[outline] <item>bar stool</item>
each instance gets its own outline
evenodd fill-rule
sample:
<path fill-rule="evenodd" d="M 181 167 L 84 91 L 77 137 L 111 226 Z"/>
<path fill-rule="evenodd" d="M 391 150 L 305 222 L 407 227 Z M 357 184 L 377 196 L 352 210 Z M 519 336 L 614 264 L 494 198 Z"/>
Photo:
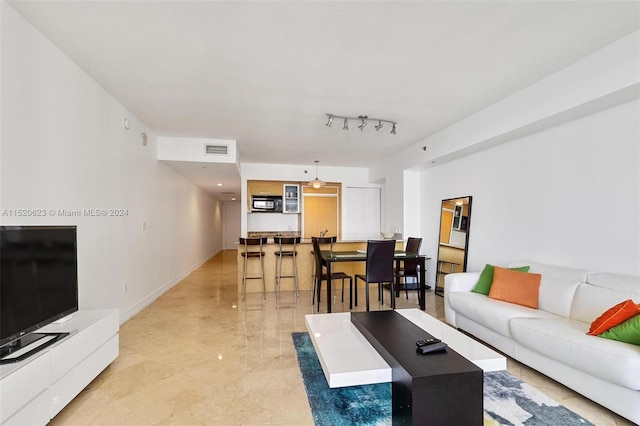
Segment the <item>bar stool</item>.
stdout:
<path fill-rule="evenodd" d="M 298 282 L 296 258 L 297 257 L 296 244 L 300 244 L 301 238 L 299 237 L 286 237 L 274 236 L 274 243 L 278 244 L 278 250 L 274 252 L 276 257 L 275 278 L 275 283 L 276 301 L 278 300 L 280 287 L 281 278 L 293 278 L 294 280 L 295 297 L 297 298 L 299 293 L 298 290 Z M 292 275 L 282 275 L 282 261 L 284 257 L 291 258 L 292 260 Z"/>
<path fill-rule="evenodd" d="M 240 245 L 244 245 L 244 252 L 241 253 L 244 262 L 243 269 L 242 296 L 242 300 L 245 301 L 246 285 L 246 281 L 252 279 L 259 279 L 262 281 L 263 291 L 263 301 L 266 300 L 266 290 L 264 276 L 264 257 L 263 244 L 267 244 L 267 237 L 261 238 L 239 238 Z M 260 276 L 247 276 L 247 267 L 250 259 L 259 259 Z M 258 246 L 258 250 L 255 250 L 254 246 Z"/>

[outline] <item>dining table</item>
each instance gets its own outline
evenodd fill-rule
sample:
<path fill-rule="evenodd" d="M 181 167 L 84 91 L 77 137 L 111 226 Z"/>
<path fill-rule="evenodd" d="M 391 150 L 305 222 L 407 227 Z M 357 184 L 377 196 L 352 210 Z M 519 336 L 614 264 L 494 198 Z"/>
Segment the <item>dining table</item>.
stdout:
<path fill-rule="evenodd" d="M 326 268 L 327 272 L 328 283 L 331 283 L 332 264 L 342 262 L 366 262 L 367 258 L 365 250 L 347 251 L 321 250 L 320 256 L 323 264 Z M 419 281 L 418 290 L 419 308 L 424 311 L 426 306 L 425 301 L 425 293 L 426 289 L 425 278 L 425 264 L 428 257 L 422 254 L 396 250 L 394 253 L 394 261 L 397 262 L 408 260 L 416 259 L 419 267 Z M 327 312 L 331 314 L 331 285 L 327 285 Z M 357 285 L 354 290 L 357 291 Z M 391 297 L 395 297 L 392 293 Z"/>

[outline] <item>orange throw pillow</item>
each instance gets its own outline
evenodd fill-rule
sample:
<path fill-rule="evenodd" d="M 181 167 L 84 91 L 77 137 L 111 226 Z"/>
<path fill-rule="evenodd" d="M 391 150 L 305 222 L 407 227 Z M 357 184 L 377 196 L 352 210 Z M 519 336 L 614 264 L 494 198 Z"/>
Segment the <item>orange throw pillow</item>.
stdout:
<path fill-rule="evenodd" d="M 521 272 L 503 268 L 495 267 L 494 277 L 488 297 L 491 298 L 538 309 L 538 301 L 539 289 L 541 278 L 540 274 Z"/>
<path fill-rule="evenodd" d="M 608 330 L 613 327 L 618 325 L 640 313 L 640 307 L 634 303 L 630 298 L 610 308 L 596 319 L 591 325 L 588 335 L 598 335 Z"/>

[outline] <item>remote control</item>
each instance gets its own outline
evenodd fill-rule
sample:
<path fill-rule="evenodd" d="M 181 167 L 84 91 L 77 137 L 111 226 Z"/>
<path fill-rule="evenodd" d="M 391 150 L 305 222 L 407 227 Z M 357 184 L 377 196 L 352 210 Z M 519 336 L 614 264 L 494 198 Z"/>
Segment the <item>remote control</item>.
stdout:
<path fill-rule="evenodd" d="M 432 337 L 430 338 L 416 341 L 416 345 L 419 347 L 427 346 L 430 345 L 438 343 L 442 342 L 440 341 L 442 340 Z"/>
<path fill-rule="evenodd" d="M 429 345 L 423 346 L 417 348 L 417 352 L 423 354 L 442 351 L 446 349 L 449 346 L 445 343 L 443 342 L 440 342 Z"/>

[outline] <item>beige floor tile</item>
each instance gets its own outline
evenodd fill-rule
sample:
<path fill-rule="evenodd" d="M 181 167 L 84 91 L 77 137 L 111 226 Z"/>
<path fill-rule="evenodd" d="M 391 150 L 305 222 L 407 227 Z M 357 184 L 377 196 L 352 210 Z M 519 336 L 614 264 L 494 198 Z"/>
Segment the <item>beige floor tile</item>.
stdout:
<path fill-rule="evenodd" d="M 291 292 L 282 292 L 277 302 L 274 293 L 268 293 L 265 301 L 260 293 L 248 293 L 245 301 L 238 299 L 236 251 L 223 251 L 163 295 L 136 316 L 122 325 L 120 331 L 120 356 L 52 421 L 50 425 L 297 425 L 312 425 L 313 421 L 299 369 L 291 336 L 292 332 L 305 331 L 304 315 L 317 312 L 309 291 L 301 291 L 298 298 Z M 508 371 L 598 425 L 631 425 L 627 421 L 550 379 L 515 361 L 508 359 Z M 444 318 L 443 298 L 429 292 L 426 300 L 427 312 L 440 319 Z M 397 308 L 417 307 L 416 292 L 410 292 L 407 300 L 403 292 L 397 300 Z M 333 312 L 349 311 L 347 290 L 344 304 L 340 300 L 340 291 L 335 291 Z M 378 304 L 375 289 L 372 293 L 372 309 L 388 309 L 389 297 L 387 292 L 385 305 Z M 365 292 L 362 286 L 358 289 L 359 304 L 353 311 L 363 311 L 365 306 Z M 326 295 L 323 291 L 320 312 L 326 312 Z"/>

